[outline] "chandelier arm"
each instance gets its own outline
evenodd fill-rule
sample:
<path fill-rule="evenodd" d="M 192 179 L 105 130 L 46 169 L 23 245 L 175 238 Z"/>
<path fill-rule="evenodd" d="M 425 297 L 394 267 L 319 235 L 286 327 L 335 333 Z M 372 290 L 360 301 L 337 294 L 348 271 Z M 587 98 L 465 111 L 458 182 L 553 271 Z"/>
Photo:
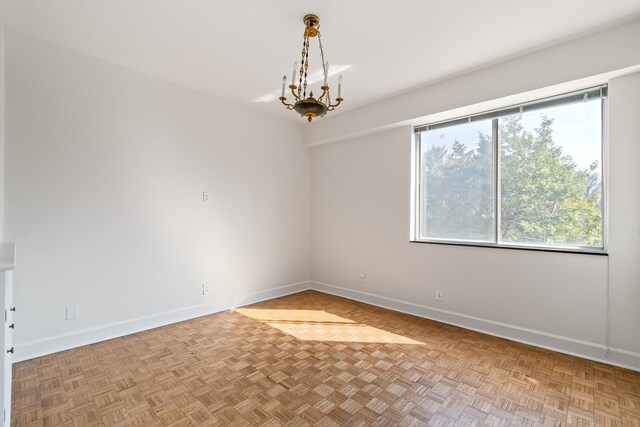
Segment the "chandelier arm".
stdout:
<path fill-rule="evenodd" d="M 330 106 L 331 102 L 330 93 L 330 87 L 328 86 L 326 86 L 326 100 L 322 102 L 325 102 L 327 106 Z M 325 95 L 325 93 L 322 94 Z"/>
<path fill-rule="evenodd" d="M 328 95 L 329 87 L 330 86 L 321 86 L 321 88 L 323 91 L 321 95 L 319 96 L 318 101 L 323 102 L 323 98 L 327 93 Z M 329 104 L 328 101 L 327 104 Z"/>
<path fill-rule="evenodd" d="M 294 107 L 294 105 L 288 103 L 284 101 L 286 101 L 286 97 L 279 97 L 280 101 L 281 99 L 282 104 L 286 106 L 287 110 L 292 110 Z"/>
<path fill-rule="evenodd" d="M 296 90 L 297 86 L 293 85 L 290 85 L 289 88 L 290 88 L 295 101 L 299 101 L 300 99 L 298 95 L 297 93 L 296 95 Z M 299 94 L 299 91 L 298 92 Z"/>
<path fill-rule="evenodd" d="M 328 111 L 332 111 L 336 109 L 335 108 L 339 106 L 343 100 L 343 98 L 336 98 L 336 104 L 329 104 L 327 105 L 327 109 Z"/>

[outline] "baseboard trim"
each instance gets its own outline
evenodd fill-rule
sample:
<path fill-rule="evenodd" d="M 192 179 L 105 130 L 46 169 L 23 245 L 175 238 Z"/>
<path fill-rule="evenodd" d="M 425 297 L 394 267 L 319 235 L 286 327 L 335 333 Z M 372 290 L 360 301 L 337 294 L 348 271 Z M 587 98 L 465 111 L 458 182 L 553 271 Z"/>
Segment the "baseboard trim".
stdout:
<path fill-rule="evenodd" d="M 12 359 L 14 363 L 46 355 L 135 333 L 227 310 L 236 307 L 288 295 L 309 289 L 309 282 L 306 281 L 269 289 L 239 297 L 230 304 L 223 302 L 212 302 L 183 308 L 93 328 L 86 329 L 67 334 L 59 335 L 23 343 L 15 343 L 15 353 Z"/>
<path fill-rule="evenodd" d="M 316 281 L 305 281 L 244 295 L 228 303 L 214 302 L 179 309 L 70 333 L 24 343 L 16 344 L 13 362 L 18 362 L 143 331 L 224 311 L 229 309 L 301 292 L 309 289 L 420 317 L 519 342 L 640 372 L 640 353 L 617 349 L 612 349 L 607 353 L 606 347 L 600 344 L 547 333 L 435 308 Z"/>
<path fill-rule="evenodd" d="M 502 338 L 575 356 L 640 372 L 640 353 L 617 349 L 610 349 L 608 353 L 606 347 L 600 344 L 561 336 L 457 313 L 395 299 L 361 291 L 354 290 L 316 281 L 311 281 L 311 289 L 380 307 L 456 326 Z"/>
<path fill-rule="evenodd" d="M 310 281 L 305 281 L 274 288 L 273 288 L 245 295 L 233 301 L 231 308 L 239 307 L 267 300 L 301 292 L 310 289 Z"/>

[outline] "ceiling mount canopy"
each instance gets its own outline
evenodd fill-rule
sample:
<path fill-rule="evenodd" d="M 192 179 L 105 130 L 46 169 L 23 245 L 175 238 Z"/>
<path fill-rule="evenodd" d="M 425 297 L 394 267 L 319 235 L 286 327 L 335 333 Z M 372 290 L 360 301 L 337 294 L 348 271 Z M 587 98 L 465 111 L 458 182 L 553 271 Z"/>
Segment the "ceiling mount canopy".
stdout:
<path fill-rule="evenodd" d="M 306 117 L 310 123 L 314 117 L 324 117 L 328 111 L 332 111 L 344 100 L 341 97 L 341 90 L 342 76 L 340 75 L 338 81 L 338 94 L 333 105 L 330 96 L 330 88 L 328 84 L 329 64 L 325 59 L 319 26 L 320 22 L 318 16 L 311 14 L 307 14 L 303 19 L 305 27 L 299 72 L 299 80 L 296 86 L 296 73 L 298 70 L 298 62 L 293 62 L 293 71 L 290 85 L 288 86 L 294 98 L 294 104 L 288 103 L 285 94 L 285 89 L 287 77 L 283 75 L 282 84 L 282 91 L 280 99 L 287 109 L 297 111 L 302 117 Z M 317 99 L 313 97 L 313 92 L 310 90 L 307 97 L 307 89 L 308 85 L 307 80 L 309 65 L 309 53 L 310 39 L 317 36 L 322 66 L 323 84 L 320 88 L 323 92 Z"/>

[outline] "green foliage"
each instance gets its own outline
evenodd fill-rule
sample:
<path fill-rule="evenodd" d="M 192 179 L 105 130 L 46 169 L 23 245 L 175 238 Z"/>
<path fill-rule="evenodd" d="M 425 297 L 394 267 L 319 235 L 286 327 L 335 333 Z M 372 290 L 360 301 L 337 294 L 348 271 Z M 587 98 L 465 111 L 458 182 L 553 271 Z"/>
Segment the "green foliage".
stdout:
<path fill-rule="evenodd" d="M 433 146 L 426 152 L 424 161 L 425 169 L 426 197 L 422 200 L 429 209 L 423 210 L 430 237 L 443 238 L 454 238 L 476 240 L 489 240 L 493 234 L 493 200 L 492 149 L 490 137 L 479 133 L 479 144 L 475 150 L 467 150 L 465 145 L 457 141 L 453 145 L 450 153 L 444 146 Z"/>
<path fill-rule="evenodd" d="M 526 243 L 578 246 L 602 246 L 601 223 L 601 184 L 598 171 L 600 166 L 595 161 L 587 170 L 580 170 L 570 156 L 563 154 L 562 149 L 553 139 L 553 120 L 542 115 L 540 125 L 531 133 L 522 126 L 520 115 L 501 117 L 499 125 L 500 171 L 500 241 Z M 426 186 L 426 195 L 423 199 L 423 225 L 428 231 L 428 237 L 455 238 L 470 240 L 493 240 L 494 215 L 493 186 L 493 156 L 490 136 L 479 133 L 477 148 L 469 149 L 457 140 L 449 150 L 442 145 L 433 145 L 423 153 L 423 182 Z"/>

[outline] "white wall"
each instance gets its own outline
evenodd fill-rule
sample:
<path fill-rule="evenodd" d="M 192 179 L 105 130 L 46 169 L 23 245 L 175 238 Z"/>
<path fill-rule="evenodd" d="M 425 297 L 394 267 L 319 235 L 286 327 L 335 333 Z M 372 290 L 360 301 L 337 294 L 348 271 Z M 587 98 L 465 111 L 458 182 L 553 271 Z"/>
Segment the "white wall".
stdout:
<path fill-rule="evenodd" d="M 609 213 L 611 297 L 611 342 L 613 346 L 640 353 L 640 169 L 638 165 L 640 158 L 640 72 L 611 80 L 609 87 L 609 179 Z"/>
<path fill-rule="evenodd" d="M 485 111 L 505 105 L 525 101 L 518 94 L 528 93 L 529 100 L 583 88 L 600 81 L 626 73 L 631 69 L 640 70 L 640 50 L 637 45 L 640 38 L 640 18 L 629 23 L 532 52 L 486 67 L 403 93 L 317 122 L 305 129 L 304 138 L 306 144 L 310 146 L 361 135 L 411 122 L 418 124 L 444 119 L 441 113 L 449 112 L 455 116 L 469 114 L 470 110 Z M 345 85 L 344 89 L 345 105 L 349 103 L 349 85 Z"/>
<path fill-rule="evenodd" d="M 310 161 L 308 149 L 301 144 L 301 127 L 165 81 L 10 31 L 7 35 L 6 239 L 17 241 L 18 267 L 15 273 L 16 335 L 17 360 L 24 358 L 205 313 L 306 287 L 309 276 Z M 65 305 L 79 303 L 80 319 L 65 321 Z M 211 191 L 212 203 L 202 204 L 202 191 Z M 201 296 L 201 283 L 209 284 L 210 295 Z M 304 284 L 273 290 L 300 282 Z"/>
<path fill-rule="evenodd" d="M 528 54 L 325 119 L 304 130 L 305 141 L 312 149 L 312 286 L 320 290 L 542 346 L 640 370 L 640 172 L 636 166 L 640 157 L 640 64 L 640 19 L 629 23 Z M 609 257 L 600 256 L 409 243 L 410 226 L 411 148 L 411 125 L 475 113 L 609 81 L 608 167 L 609 211 Z M 435 288 L 444 288 L 445 302 L 434 301 Z M 360 282 L 359 273 L 366 273 L 366 282 Z"/>
<path fill-rule="evenodd" d="M 581 254 L 569 254 L 409 243 L 411 139 L 411 126 L 315 147 L 312 154 L 312 279 L 318 289 L 410 312 L 515 339 L 640 369 L 640 269 L 640 174 L 636 166 L 640 153 L 640 73 L 612 80 L 609 87 L 610 123 L 610 191 L 611 333 L 611 344 L 619 352 L 605 356 L 607 313 L 607 257 Z M 436 287 L 445 290 L 445 302 L 436 302 L 434 295 Z M 366 282 L 360 282 L 359 273 L 366 273 Z"/>
<path fill-rule="evenodd" d="M 5 137 L 5 101 L 6 69 L 5 65 L 6 61 L 5 56 L 5 22 L 4 1 L 0 0 L 0 241 L 4 241 L 4 174 L 4 159 Z"/>

